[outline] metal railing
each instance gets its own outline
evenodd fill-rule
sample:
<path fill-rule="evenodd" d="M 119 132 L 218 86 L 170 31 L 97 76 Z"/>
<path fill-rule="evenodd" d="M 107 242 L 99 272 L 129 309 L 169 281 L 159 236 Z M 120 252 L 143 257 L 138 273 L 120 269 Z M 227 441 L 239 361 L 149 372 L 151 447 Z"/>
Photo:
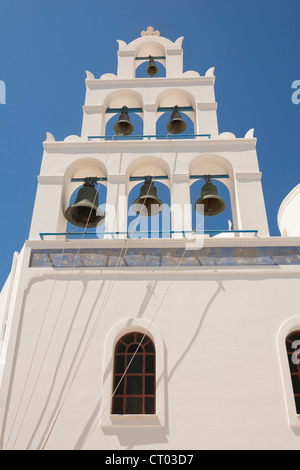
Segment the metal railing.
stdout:
<path fill-rule="evenodd" d="M 186 138 L 191 139 L 195 138 L 204 137 L 211 140 L 211 134 L 176 134 L 178 135 L 170 134 L 172 135 L 166 134 L 154 134 L 152 135 L 127 135 L 129 136 L 114 135 L 89 136 L 87 138 L 89 142 L 95 139 L 113 140 L 148 140 L 155 139 L 155 140 L 162 139 L 166 139 L 168 136 L 168 139 L 173 140 L 185 139 Z"/>
<path fill-rule="evenodd" d="M 176 234 L 181 234 L 185 239 L 187 234 L 198 235 L 213 235 L 213 236 L 221 234 L 250 234 L 252 233 L 254 237 L 257 237 L 258 230 L 215 230 L 193 231 L 187 231 L 181 230 L 174 231 L 167 230 L 169 231 L 143 231 L 131 233 L 127 231 L 105 232 L 106 231 L 92 232 L 57 232 L 59 233 L 51 232 L 45 232 L 39 233 L 41 240 L 45 240 L 45 236 L 63 236 L 67 237 L 78 236 L 92 236 L 101 239 L 105 236 L 110 236 L 113 240 L 115 236 L 124 235 L 131 239 L 135 238 L 134 236 L 138 237 L 141 235 L 148 235 L 148 238 L 150 238 L 154 235 L 162 235 L 167 234 L 171 239 L 171 235 Z M 153 237 L 157 239 L 161 237 Z"/>

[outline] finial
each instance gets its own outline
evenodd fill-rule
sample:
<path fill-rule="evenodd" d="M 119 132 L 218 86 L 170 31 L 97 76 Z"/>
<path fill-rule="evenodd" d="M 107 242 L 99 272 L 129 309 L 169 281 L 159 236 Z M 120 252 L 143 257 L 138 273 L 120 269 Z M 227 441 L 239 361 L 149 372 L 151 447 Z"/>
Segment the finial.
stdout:
<path fill-rule="evenodd" d="M 146 31 L 143 30 L 141 33 L 141 36 L 159 36 L 160 34 L 160 32 L 156 30 L 155 32 L 154 29 L 152 26 L 148 26 Z"/>

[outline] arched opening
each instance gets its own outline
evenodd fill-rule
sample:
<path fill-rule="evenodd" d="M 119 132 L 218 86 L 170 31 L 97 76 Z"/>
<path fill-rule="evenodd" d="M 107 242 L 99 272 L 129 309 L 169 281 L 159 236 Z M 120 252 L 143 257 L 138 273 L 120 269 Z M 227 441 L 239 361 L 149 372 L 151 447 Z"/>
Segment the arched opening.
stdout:
<path fill-rule="evenodd" d="M 163 61 L 157 60 L 154 56 L 154 59 L 153 57 L 154 63 L 158 70 L 156 74 L 152 77 L 147 73 L 147 69 L 149 64 L 149 59 L 144 61 L 142 61 L 136 60 L 136 78 L 153 78 L 166 77 L 166 71 L 165 67 L 162 62 Z"/>
<path fill-rule="evenodd" d="M 219 235 L 215 232 L 221 232 L 235 229 L 234 228 L 232 222 L 232 215 L 230 193 L 226 185 L 220 180 L 212 178 L 212 183 L 217 189 L 218 196 L 225 202 L 226 207 L 222 212 L 216 215 L 203 215 L 196 210 L 195 205 L 201 196 L 201 190 L 205 183 L 205 179 L 201 178 L 192 183 L 190 187 L 191 208 L 192 214 L 192 231 L 205 231 L 209 232 L 210 236 L 214 236 Z"/>
<path fill-rule="evenodd" d="M 106 125 L 105 132 L 105 140 L 110 140 L 112 139 L 117 140 L 127 138 L 134 138 L 134 136 L 142 136 L 143 134 L 143 120 L 141 116 L 139 114 L 135 113 L 129 111 L 128 115 L 131 122 L 133 126 L 133 133 L 127 136 L 117 135 L 114 129 L 115 124 L 118 122 L 120 114 L 113 115 L 108 121 Z"/>
<path fill-rule="evenodd" d="M 134 186 L 131 190 L 128 197 L 128 224 L 127 229 L 129 238 L 170 238 L 171 234 L 171 210 L 170 191 L 167 185 L 159 181 L 159 179 L 153 179 L 153 185 L 157 191 L 156 194 L 158 198 L 162 203 L 162 210 L 157 214 L 155 214 L 160 203 L 153 201 L 154 206 L 152 212 L 155 215 L 146 215 L 138 214 L 135 209 L 134 202 L 138 200 L 145 181 L 142 181 Z M 150 186 L 148 193 L 152 191 Z M 141 201 L 141 205 L 145 204 Z"/>
<path fill-rule="evenodd" d="M 104 217 L 99 223 L 96 227 L 88 227 L 88 220 L 87 221 L 85 226 L 79 226 L 67 220 L 67 224 L 66 231 L 68 235 L 68 238 L 75 239 L 80 239 L 84 236 L 86 238 L 103 238 L 104 235 L 106 202 L 107 190 L 106 186 L 100 182 L 95 182 L 95 190 L 97 191 L 98 195 L 97 207 L 96 216 L 104 215 Z M 70 198 L 68 207 L 70 208 L 74 205 L 80 189 L 84 187 L 84 183 L 77 188 L 73 192 Z M 87 206 L 87 213 L 89 219 L 91 213 L 91 209 Z M 96 202 L 96 200 L 92 195 L 92 203 Z"/>
<path fill-rule="evenodd" d="M 156 394 L 155 375 L 155 347 L 150 337 L 139 332 L 133 332 L 125 335 L 120 338 L 115 347 L 114 356 L 114 372 L 113 391 L 112 414 L 155 414 L 155 398 Z"/>
<path fill-rule="evenodd" d="M 156 139 L 164 139 L 169 133 L 167 126 L 171 118 L 173 110 L 172 109 L 167 111 L 163 112 L 157 120 L 156 125 Z M 186 123 L 186 129 L 179 134 L 170 134 L 168 138 L 179 139 L 194 138 L 195 129 L 194 124 L 191 118 L 185 113 L 179 110 L 182 120 Z"/>

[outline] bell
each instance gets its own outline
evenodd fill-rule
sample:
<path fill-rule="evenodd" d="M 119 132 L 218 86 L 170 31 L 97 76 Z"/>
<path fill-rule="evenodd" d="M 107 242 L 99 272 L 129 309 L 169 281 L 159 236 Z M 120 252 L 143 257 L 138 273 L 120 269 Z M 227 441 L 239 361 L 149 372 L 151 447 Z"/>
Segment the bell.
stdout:
<path fill-rule="evenodd" d="M 141 188 L 139 198 L 136 199 L 133 204 L 133 207 L 136 213 L 143 216 L 154 216 L 160 213 L 163 209 L 163 204 L 161 200 L 157 196 L 157 190 L 152 181 L 152 177 L 150 176 L 145 177 L 145 182 Z"/>
<path fill-rule="evenodd" d="M 78 191 L 78 194 L 74 204 L 67 209 L 64 214 L 66 218 L 70 223 L 79 227 L 91 228 L 96 226 L 104 221 L 104 216 L 103 212 L 98 209 L 98 193 L 94 186 L 96 181 L 92 178 L 85 178 L 85 182 L 83 187 Z"/>
<path fill-rule="evenodd" d="M 210 175 L 205 175 L 205 179 L 206 183 L 201 190 L 201 197 L 196 201 L 195 208 L 197 212 L 206 216 L 211 216 L 216 215 L 224 211 L 226 205 L 223 199 L 218 195 L 218 191 L 216 186 L 212 184 Z"/>
<path fill-rule="evenodd" d="M 176 105 L 171 115 L 170 120 L 167 125 L 167 130 L 172 134 L 179 134 L 185 131 L 185 130 L 187 126 L 183 119 L 182 118 L 178 110 L 178 106 Z"/>
<path fill-rule="evenodd" d="M 152 57 L 153 56 L 149 56 L 149 63 L 146 71 L 148 75 L 152 76 L 151 77 L 157 74 L 158 73 L 158 69 Z"/>
<path fill-rule="evenodd" d="M 114 126 L 114 130 L 117 135 L 129 135 L 133 132 L 134 128 L 132 124 L 128 115 L 128 108 L 125 106 L 123 106 L 122 111 L 119 117 L 118 121 Z"/>

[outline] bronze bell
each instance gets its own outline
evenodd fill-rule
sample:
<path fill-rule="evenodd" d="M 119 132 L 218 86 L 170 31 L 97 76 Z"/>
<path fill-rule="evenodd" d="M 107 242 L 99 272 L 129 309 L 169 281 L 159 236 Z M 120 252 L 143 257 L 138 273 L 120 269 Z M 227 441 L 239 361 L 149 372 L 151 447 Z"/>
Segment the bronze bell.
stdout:
<path fill-rule="evenodd" d="M 178 110 L 178 106 L 176 105 L 171 115 L 170 120 L 167 125 L 167 130 L 172 134 L 179 134 L 185 131 L 185 130 L 187 126 L 185 122 L 182 118 L 181 115 Z"/>
<path fill-rule="evenodd" d="M 205 179 L 206 183 L 201 190 L 201 197 L 196 201 L 195 208 L 197 212 L 206 216 L 211 216 L 216 215 L 224 211 L 226 205 L 223 199 L 218 195 L 218 191 L 216 186 L 212 184 L 210 175 L 205 175 Z"/>
<path fill-rule="evenodd" d="M 154 216 L 162 212 L 163 208 L 163 204 L 161 200 L 157 196 L 157 190 L 152 181 L 152 176 L 146 176 L 144 184 L 141 188 L 139 198 L 136 199 L 133 204 L 133 207 L 136 213 L 143 216 Z"/>
<path fill-rule="evenodd" d="M 114 130 L 117 135 L 129 135 L 133 132 L 134 128 L 130 120 L 128 113 L 128 108 L 125 106 L 123 106 L 122 111 L 119 117 L 118 121 L 114 126 Z"/>
<path fill-rule="evenodd" d="M 67 209 L 64 214 L 66 218 L 70 223 L 79 227 L 83 227 L 90 228 L 95 227 L 104 221 L 104 216 L 103 212 L 98 209 L 98 193 L 94 186 L 95 186 L 95 178 L 85 178 L 84 180 L 85 182 L 83 187 L 79 189 L 76 199 L 74 204 Z"/>
<path fill-rule="evenodd" d="M 146 71 L 148 75 L 152 76 L 151 77 L 157 74 L 158 73 L 158 69 L 154 61 L 154 60 L 150 54 L 149 59 L 149 63 Z"/>

